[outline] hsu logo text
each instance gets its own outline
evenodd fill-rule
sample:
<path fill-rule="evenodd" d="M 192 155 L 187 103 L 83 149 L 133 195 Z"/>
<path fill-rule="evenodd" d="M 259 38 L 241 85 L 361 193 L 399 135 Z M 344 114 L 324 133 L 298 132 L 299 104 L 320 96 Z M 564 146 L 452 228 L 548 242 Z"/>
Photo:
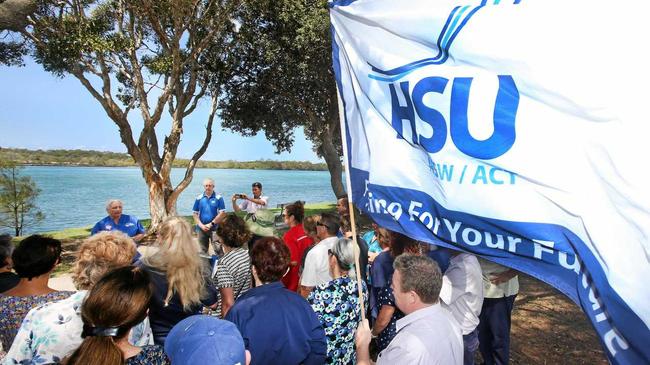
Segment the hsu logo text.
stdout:
<path fill-rule="evenodd" d="M 404 122 L 409 123 L 411 132 L 411 142 L 421 146 L 429 153 L 437 153 L 446 145 L 448 133 L 453 143 L 460 151 L 469 156 L 479 159 L 493 159 L 506 153 L 513 145 L 516 138 L 515 123 L 519 100 L 519 92 L 512 77 L 508 75 L 500 75 L 498 90 L 494 107 L 493 120 L 494 129 L 492 134 L 489 138 L 482 140 L 475 139 L 469 132 L 468 110 L 470 90 L 473 78 L 469 77 L 457 77 L 452 80 L 442 77 L 433 76 L 419 79 L 411 89 L 412 80 L 392 83 L 388 84 L 390 92 L 392 113 L 391 122 L 393 127 L 397 132 L 397 138 L 404 138 Z M 441 111 L 425 104 L 423 100 L 427 93 L 436 93 L 443 94 L 448 87 L 452 88 L 448 122 Z M 432 137 L 424 137 L 417 128 L 416 117 L 433 129 Z"/>

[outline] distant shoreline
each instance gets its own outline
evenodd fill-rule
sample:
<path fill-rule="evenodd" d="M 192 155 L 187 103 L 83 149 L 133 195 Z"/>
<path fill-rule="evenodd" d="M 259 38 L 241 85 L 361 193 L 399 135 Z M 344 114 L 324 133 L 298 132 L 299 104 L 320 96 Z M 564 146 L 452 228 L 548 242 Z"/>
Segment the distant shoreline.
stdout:
<path fill-rule="evenodd" d="M 87 167 L 132 167 L 137 168 L 138 166 L 128 154 L 124 153 L 107 152 L 88 150 L 34 150 L 0 147 L 0 160 L 8 160 L 20 165 L 29 166 Z M 282 161 L 268 160 L 246 161 L 209 161 L 199 160 L 195 167 L 201 169 L 241 169 L 264 170 L 289 170 L 312 171 L 327 171 L 326 163 L 314 163 L 307 161 Z M 190 160 L 178 158 L 174 161 L 173 168 L 185 168 Z"/>

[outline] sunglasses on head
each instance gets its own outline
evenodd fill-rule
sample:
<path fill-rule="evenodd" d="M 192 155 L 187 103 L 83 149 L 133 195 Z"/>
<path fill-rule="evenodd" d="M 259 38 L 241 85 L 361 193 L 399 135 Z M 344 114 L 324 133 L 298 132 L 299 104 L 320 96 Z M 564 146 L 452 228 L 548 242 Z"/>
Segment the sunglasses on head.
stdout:
<path fill-rule="evenodd" d="M 332 249 L 328 249 L 328 255 L 330 256 L 334 256 L 340 268 L 344 270 L 349 270 L 350 268 L 350 266 L 343 262 L 339 256 Z"/>

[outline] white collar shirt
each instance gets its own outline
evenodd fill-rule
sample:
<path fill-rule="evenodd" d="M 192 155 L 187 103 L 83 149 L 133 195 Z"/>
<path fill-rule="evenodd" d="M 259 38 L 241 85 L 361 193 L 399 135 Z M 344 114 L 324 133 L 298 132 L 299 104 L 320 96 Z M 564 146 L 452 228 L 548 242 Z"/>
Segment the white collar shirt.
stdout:
<path fill-rule="evenodd" d="M 459 324 L 463 335 L 467 335 L 475 329 L 479 323 L 479 315 L 481 311 L 483 300 L 483 282 L 481 268 L 476 256 L 464 253 L 460 253 L 450 259 L 450 264 L 443 276 L 440 298 L 443 307 L 448 309 Z"/>
<path fill-rule="evenodd" d="M 396 364 L 419 365 L 459 365 L 463 363 L 463 342 L 459 325 L 449 312 L 437 303 L 428 307 L 416 311 L 400 319 L 396 323 L 397 333 L 386 349 L 379 354 L 377 361 L 377 365 L 392 365 Z"/>

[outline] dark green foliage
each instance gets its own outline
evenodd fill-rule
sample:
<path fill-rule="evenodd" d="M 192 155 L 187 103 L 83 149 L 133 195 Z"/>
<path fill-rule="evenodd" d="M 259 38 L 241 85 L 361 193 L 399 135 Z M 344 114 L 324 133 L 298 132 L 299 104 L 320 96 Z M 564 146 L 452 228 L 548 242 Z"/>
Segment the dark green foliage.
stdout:
<path fill-rule="evenodd" d="M 340 151 L 340 139 L 337 127 L 327 136 L 325 127 L 333 116 L 337 120 L 335 83 L 333 77 L 327 1 L 321 0 L 302 1 L 292 0 L 252 0 L 244 2 L 236 16 L 240 26 L 236 36 L 230 59 L 233 77 L 225 84 L 225 97 L 221 102 L 223 126 L 247 136 L 263 131 L 268 139 L 274 142 L 278 152 L 291 150 L 294 140 L 293 132 L 296 126 L 304 126 L 307 137 L 317 146 L 316 152 L 321 155 L 319 147 L 323 138 L 332 138 Z"/>
<path fill-rule="evenodd" d="M 96 166 L 119 167 L 137 166 L 132 157 L 125 153 L 78 150 L 36 150 L 0 148 L 0 160 L 10 160 L 22 165 L 46 165 L 69 166 Z M 314 163 L 306 161 L 279 161 L 269 160 L 247 161 L 199 161 L 195 167 L 202 168 L 242 169 L 287 170 L 310 170 L 314 171 L 327 169 L 324 163 Z M 187 165 L 188 159 L 176 159 L 173 167 L 183 167 Z"/>

